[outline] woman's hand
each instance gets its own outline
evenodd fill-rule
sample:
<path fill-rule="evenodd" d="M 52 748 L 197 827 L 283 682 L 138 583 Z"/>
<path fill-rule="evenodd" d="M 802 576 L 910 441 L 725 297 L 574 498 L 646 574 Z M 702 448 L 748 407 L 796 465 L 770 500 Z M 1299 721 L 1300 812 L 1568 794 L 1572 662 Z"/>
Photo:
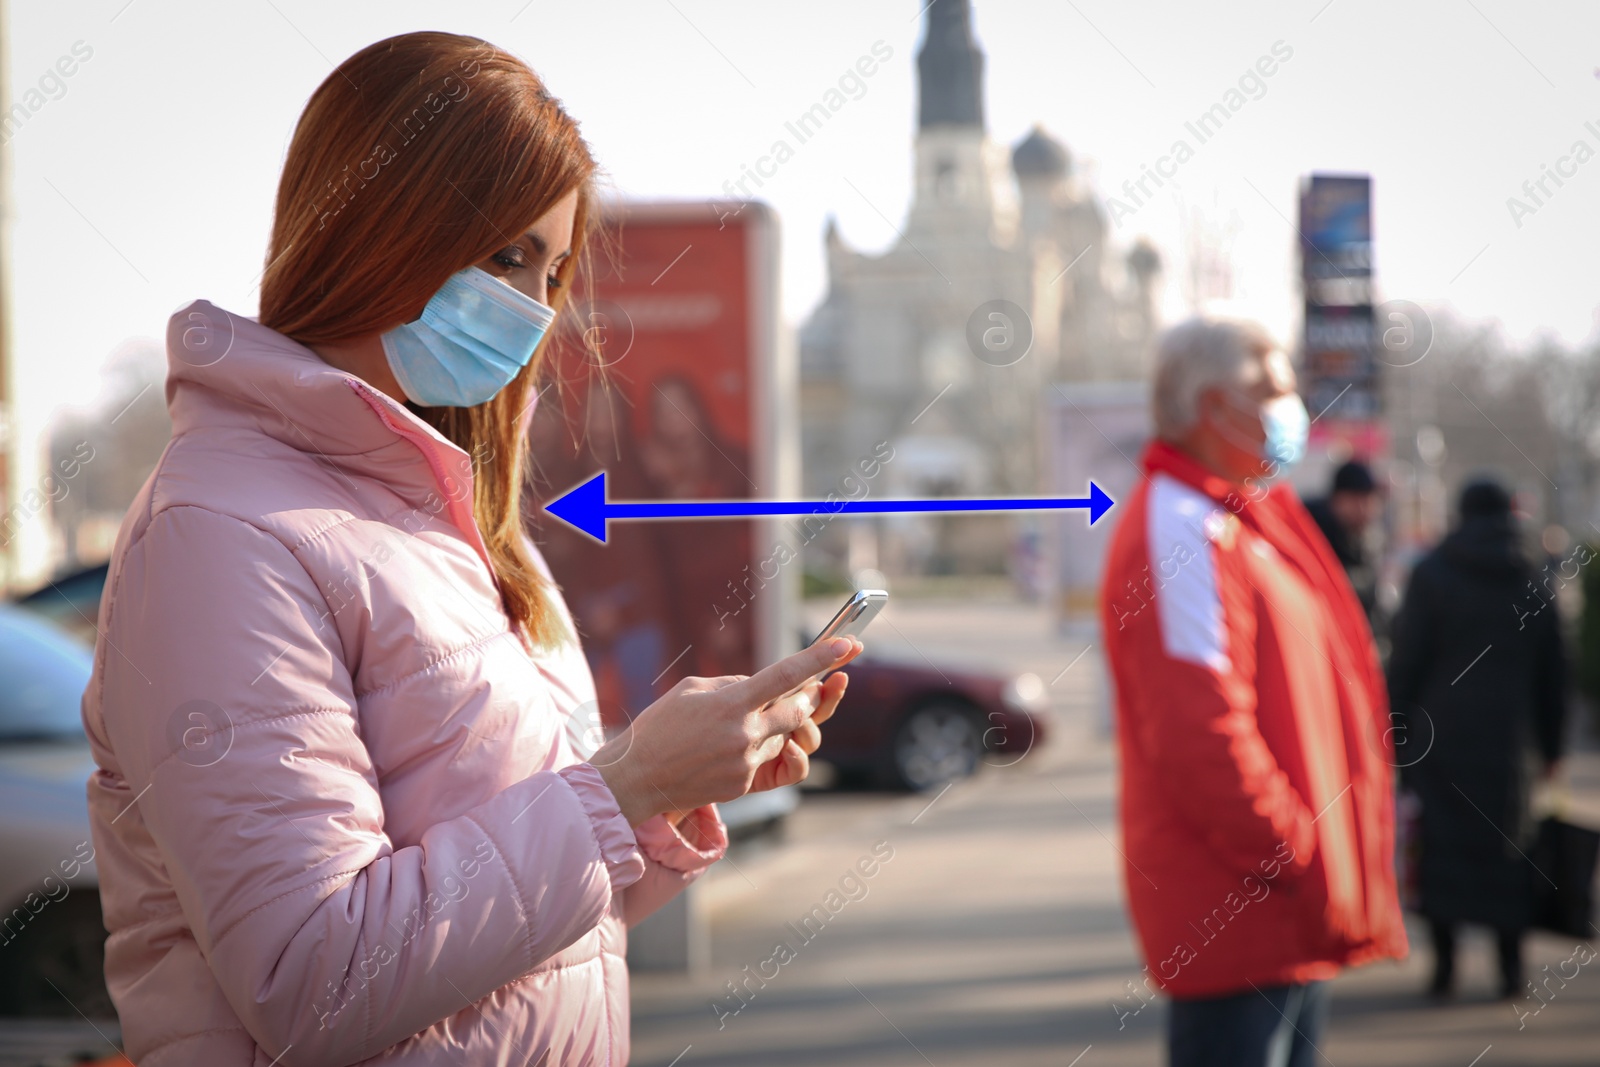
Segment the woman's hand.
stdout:
<path fill-rule="evenodd" d="M 816 725 L 833 713 L 848 681 L 838 674 L 821 684 L 812 681 L 791 697 L 777 699 L 804 680 L 847 663 L 864 647 L 854 638 L 836 638 L 790 656 L 751 676 L 687 677 L 642 712 L 624 732 L 601 747 L 589 761 L 602 774 L 630 825 L 636 826 L 659 813 L 685 810 L 802 780 L 821 737 Z"/>
<path fill-rule="evenodd" d="M 841 673 L 830 674 L 822 683 L 810 683 L 799 693 L 788 699 L 795 702 L 802 713 L 809 712 L 781 749 L 778 756 L 759 767 L 748 791 L 757 792 L 802 782 L 809 774 L 809 755 L 817 750 L 821 742 L 820 723 L 832 716 L 847 687 L 848 675 Z"/>

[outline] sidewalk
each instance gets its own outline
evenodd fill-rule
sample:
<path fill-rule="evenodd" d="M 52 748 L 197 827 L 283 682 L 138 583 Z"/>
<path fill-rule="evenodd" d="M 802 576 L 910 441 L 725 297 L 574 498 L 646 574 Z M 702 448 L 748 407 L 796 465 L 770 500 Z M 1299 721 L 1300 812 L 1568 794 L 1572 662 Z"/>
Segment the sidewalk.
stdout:
<path fill-rule="evenodd" d="M 1088 1067 L 1162 1064 L 1163 1004 L 1143 1006 L 1133 992 L 1142 968 L 1125 918 L 1115 820 L 1113 749 L 1096 725 L 1097 684 L 1091 653 L 1052 685 L 1059 728 L 1051 743 L 1012 768 L 994 768 L 935 797 L 885 797 L 866 794 L 810 794 L 784 847 L 736 858 L 711 874 L 713 965 L 704 977 L 634 976 L 634 1063 L 642 1065 L 1040 1065 Z M 1422 995 L 1429 967 L 1425 947 L 1406 961 L 1364 967 L 1339 979 L 1323 1059 L 1340 1067 L 1483 1067 L 1600 1064 L 1600 959 L 1586 966 L 1546 1003 L 1494 1003 L 1491 949 L 1485 937 L 1467 936 L 1462 949 L 1459 1003 L 1435 1008 Z M 977 653 L 998 665 L 1037 670 L 1048 683 L 1086 644 L 1051 634 L 1041 612 L 969 604 L 900 606 L 887 633 L 933 657 L 941 634 L 982 635 Z M 1591 752 L 1571 759 L 1574 818 L 1600 826 L 1600 758 Z M 1529 975 L 1540 979 L 1573 954 L 1573 942 L 1540 933 L 1528 941 Z M 893 856 L 857 882 L 846 874 L 875 848 Z"/>

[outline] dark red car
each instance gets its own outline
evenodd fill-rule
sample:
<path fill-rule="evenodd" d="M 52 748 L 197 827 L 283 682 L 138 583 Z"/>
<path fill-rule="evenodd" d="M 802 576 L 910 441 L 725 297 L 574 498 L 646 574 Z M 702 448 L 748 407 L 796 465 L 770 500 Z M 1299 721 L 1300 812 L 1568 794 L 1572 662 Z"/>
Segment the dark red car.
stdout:
<path fill-rule="evenodd" d="M 983 760 L 1000 765 L 1012 764 L 1045 739 L 1048 702 L 1041 678 L 1031 673 L 1008 675 L 876 657 L 867 652 L 845 668 L 851 682 L 838 710 L 827 723 L 816 758 L 834 765 L 846 779 L 866 779 L 891 787 L 924 792 L 973 773 Z"/>

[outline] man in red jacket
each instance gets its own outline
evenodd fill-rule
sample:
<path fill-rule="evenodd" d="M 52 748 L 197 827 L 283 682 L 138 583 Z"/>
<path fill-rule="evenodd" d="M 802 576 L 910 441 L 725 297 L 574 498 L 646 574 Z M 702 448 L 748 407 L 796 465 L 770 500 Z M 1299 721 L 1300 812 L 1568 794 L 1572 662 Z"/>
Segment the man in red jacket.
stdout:
<path fill-rule="evenodd" d="M 1407 948 L 1393 872 L 1392 759 L 1385 690 L 1366 618 L 1326 540 L 1290 488 L 1273 479 L 1303 455 L 1309 423 L 1286 355 L 1255 325 L 1197 319 L 1171 329 L 1160 341 L 1152 401 L 1157 437 L 1142 456 L 1144 479 L 1122 506 L 1106 564 L 1101 604 L 1105 648 L 1116 691 L 1121 762 L 1121 816 L 1129 906 L 1146 962 L 1144 982 L 1172 997 L 1167 1036 L 1172 1067 L 1311 1067 L 1327 1005 L 1327 981 L 1348 965 L 1404 955 Z"/>

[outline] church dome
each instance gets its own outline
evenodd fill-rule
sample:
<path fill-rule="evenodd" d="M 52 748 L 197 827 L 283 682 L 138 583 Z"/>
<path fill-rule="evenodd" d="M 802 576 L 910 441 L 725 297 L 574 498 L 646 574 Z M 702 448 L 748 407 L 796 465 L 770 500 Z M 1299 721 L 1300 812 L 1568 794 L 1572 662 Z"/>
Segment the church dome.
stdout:
<path fill-rule="evenodd" d="M 1027 137 L 1016 145 L 1012 154 L 1012 167 L 1017 176 L 1022 178 L 1035 177 L 1060 178 L 1066 175 L 1070 169 L 1070 156 L 1066 148 L 1043 130 L 1041 126 L 1036 125 Z"/>

